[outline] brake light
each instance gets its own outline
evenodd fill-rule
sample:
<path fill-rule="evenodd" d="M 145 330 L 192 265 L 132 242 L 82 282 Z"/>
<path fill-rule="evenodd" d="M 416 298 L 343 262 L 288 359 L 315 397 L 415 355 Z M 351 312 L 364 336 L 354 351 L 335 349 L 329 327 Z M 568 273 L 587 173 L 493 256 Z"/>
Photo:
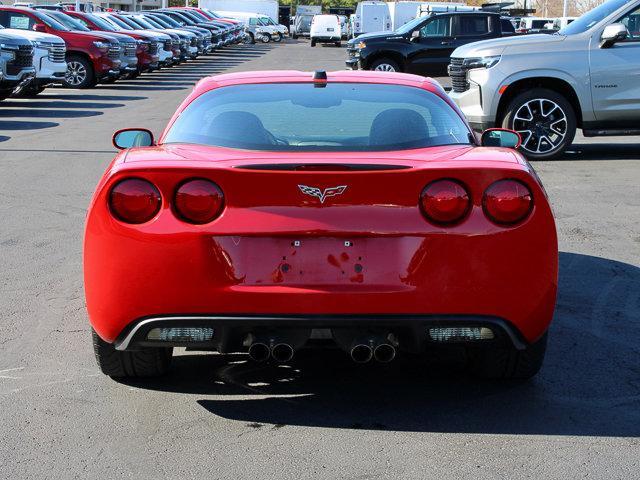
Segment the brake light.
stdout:
<path fill-rule="evenodd" d="M 487 217 L 495 223 L 502 225 L 512 225 L 520 222 L 528 217 L 533 207 L 533 196 L 529 188 L 523 183 L 517 180 L 509 179 L 497 181 L 488 187 L 483 196 L 483 209 Z"/>
<path fill-rule="evenodd" d="M 464 186 L 455 180 L 444 179 L 435 181 L 426 186 L 421 195 L 420 201 L 422 212 L 427 219 L 438 224 L 455 224 L 462 220 L 467 214 L 471 206 L 470 196 Z"/>
<path fill-rule="evenodd" d="M 209 223 L 219 216 L 224 206 L 224 198 L 222 190 L 214 183 L 208 180 L 202 179 L 192 179 L 181 184 L 176 191 L 174 201 L 175 209 L 180 218 L 190 223 L 199 224 Z"/>
<path fill-rule="evenodd" d="M 124 222 L 132 224 L 139 224 L 144 223 L 152 219 L 158 212 L 161 206 L 161 198 L 160 193 L 156 187 L 148 181 L 137 178 L 131 178 L 120 181 L 112 188 L 109 197 L 109 206 L 112 213 L 116 218 Z"/>

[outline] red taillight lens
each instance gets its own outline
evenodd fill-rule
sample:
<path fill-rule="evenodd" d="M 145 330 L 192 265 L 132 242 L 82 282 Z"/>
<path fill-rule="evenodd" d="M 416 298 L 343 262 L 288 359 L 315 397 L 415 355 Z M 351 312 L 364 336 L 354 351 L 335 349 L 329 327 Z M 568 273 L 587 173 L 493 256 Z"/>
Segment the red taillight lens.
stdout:
<path fill-rule="evenodd" d="M 523 221 L 530 213 L 533 207 L 533 197 L 531 192 L 525 184 L 517 180 L 506 179 L 498 181 L 489 186 L 485 192 L 483 199 L 483 208 L 486 216 L 495 223 L 505 225 L 514 224 Z"/>
<path fill-rule="evenodd" d="M 471 205 L 469 194 L 463 185 L 456 181 L 445 179 L 435 181 L 426 186 L 422 193 L 420 201 L 423 213 L 430 221 L 439 224 L 453 224 L 459 222 L 465 217 L 469 210 Z"/>
<path fill-rule="evenodd" d="M 152 219 L 158 212 L 161 206 L 161 198 L 160 193 L 156 187 L 148 181 L 136 178 L 122 180 L 112 188 L 109 198 L 109 204 L 112 214 L 118 219 L 124 222 L 134 224 L 138 224 L 146 222 Z"/>
<path fill-rule="evenodd" d="M 202 179 L 193 179 L 182 184 L 177 190 L 175 195 L 174 204 L 176 211 L 181 218 L 189 223 L 200 224 L 209 223 L 219 216 L 224 206 L 224 198 L 222 190 L 214 183 L 208 180 Z"/>

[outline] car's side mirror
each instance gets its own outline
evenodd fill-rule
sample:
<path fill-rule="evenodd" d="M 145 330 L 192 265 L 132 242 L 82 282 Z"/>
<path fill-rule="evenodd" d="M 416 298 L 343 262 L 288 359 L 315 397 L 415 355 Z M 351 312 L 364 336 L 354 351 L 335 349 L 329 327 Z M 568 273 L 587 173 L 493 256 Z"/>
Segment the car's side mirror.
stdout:
<path fill-rule="evenodd" d="M 625 25 L 620 23 L 614 23 L 616 24 L 611 24 L 605 27 L 601 37 L 600 48 L 610 48 L 616 43 L 624 40 L 628 37 L 629 33 Z"/>
<path fill-rule="evenodd" d="M 419 40 L 420 36 L 420 32 L 417 30 L 416 30 L 411 33 L 410 41 L 415 41 Z"/>
<path fill-rule="evenodd" d="M 481 138 L 481 146 L 489 147 L 518 148 L 521 144 L 521 136 L 516 132 L 508 129 L 492 128 L 494 129 L 489 129 L 483 132 Z"/>
<path fill-rule="evenodd" d="M 47 30 L 45 25 L 43 24 L 36 24 L 33 26 L 33 30 L 37 32 L 44 33 L 46 33 Z"/>
<path fill-rule="evenodd" d="M 125 149 L 135 147 L 145 147 L 154 145 L 154 138 L 152 132 L 146 129 L 135 129 L 132 128 L 119 130 L 113 135 L 112 141 L 114 146 L 119 149 Z"/>

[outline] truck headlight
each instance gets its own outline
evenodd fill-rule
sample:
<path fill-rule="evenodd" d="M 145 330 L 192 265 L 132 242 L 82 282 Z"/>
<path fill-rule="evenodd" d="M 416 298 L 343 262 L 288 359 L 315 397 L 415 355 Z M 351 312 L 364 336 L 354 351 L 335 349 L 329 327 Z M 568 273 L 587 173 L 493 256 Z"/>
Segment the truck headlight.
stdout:
<path fill-rule="evenodd" d="M 110 46 L 110 44 L 106 42 L 98 41 L 94 41 L 93 44 L 94 46 L 103 52 L 107 52 Z"/>
<path fill-rule="evenodd" d="M 1 49 L 0 52 L 0 58 L 2 58 L 8 61 L 13 61 L 15 58 L 15 53 L 16 52 L 3 49 Z"/>
<path fill-rule="evenodd" d="M 357 49 L 362 49 L 366 48 L 366 43 L 362 41 L 361 41 L 355 45 Z"/>
<path fill-rule="evenodd" d="M 486 57 L 481 57 L 467 58 L 463 60 L 463 66 L 467 69 L 491 68 L 500 62 L 501 56 L 488 56 Z"/>

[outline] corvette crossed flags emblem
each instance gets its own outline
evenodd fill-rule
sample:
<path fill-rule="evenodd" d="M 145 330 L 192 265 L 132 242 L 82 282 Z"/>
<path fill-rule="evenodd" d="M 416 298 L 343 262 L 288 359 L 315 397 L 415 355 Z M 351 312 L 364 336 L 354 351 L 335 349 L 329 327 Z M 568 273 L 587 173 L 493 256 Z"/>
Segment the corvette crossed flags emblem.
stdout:
<path fill-rule="evenodd" d="M 323 191 L 319 188 L 299 184 L 298 187 L 302 193 L 310 196 L 317 197 L 320 201 L 322 205 L 328 197 L 336 196 L 342 194 L 346 190 L 347 186 L 345 185 L 327 188 Z"/>

